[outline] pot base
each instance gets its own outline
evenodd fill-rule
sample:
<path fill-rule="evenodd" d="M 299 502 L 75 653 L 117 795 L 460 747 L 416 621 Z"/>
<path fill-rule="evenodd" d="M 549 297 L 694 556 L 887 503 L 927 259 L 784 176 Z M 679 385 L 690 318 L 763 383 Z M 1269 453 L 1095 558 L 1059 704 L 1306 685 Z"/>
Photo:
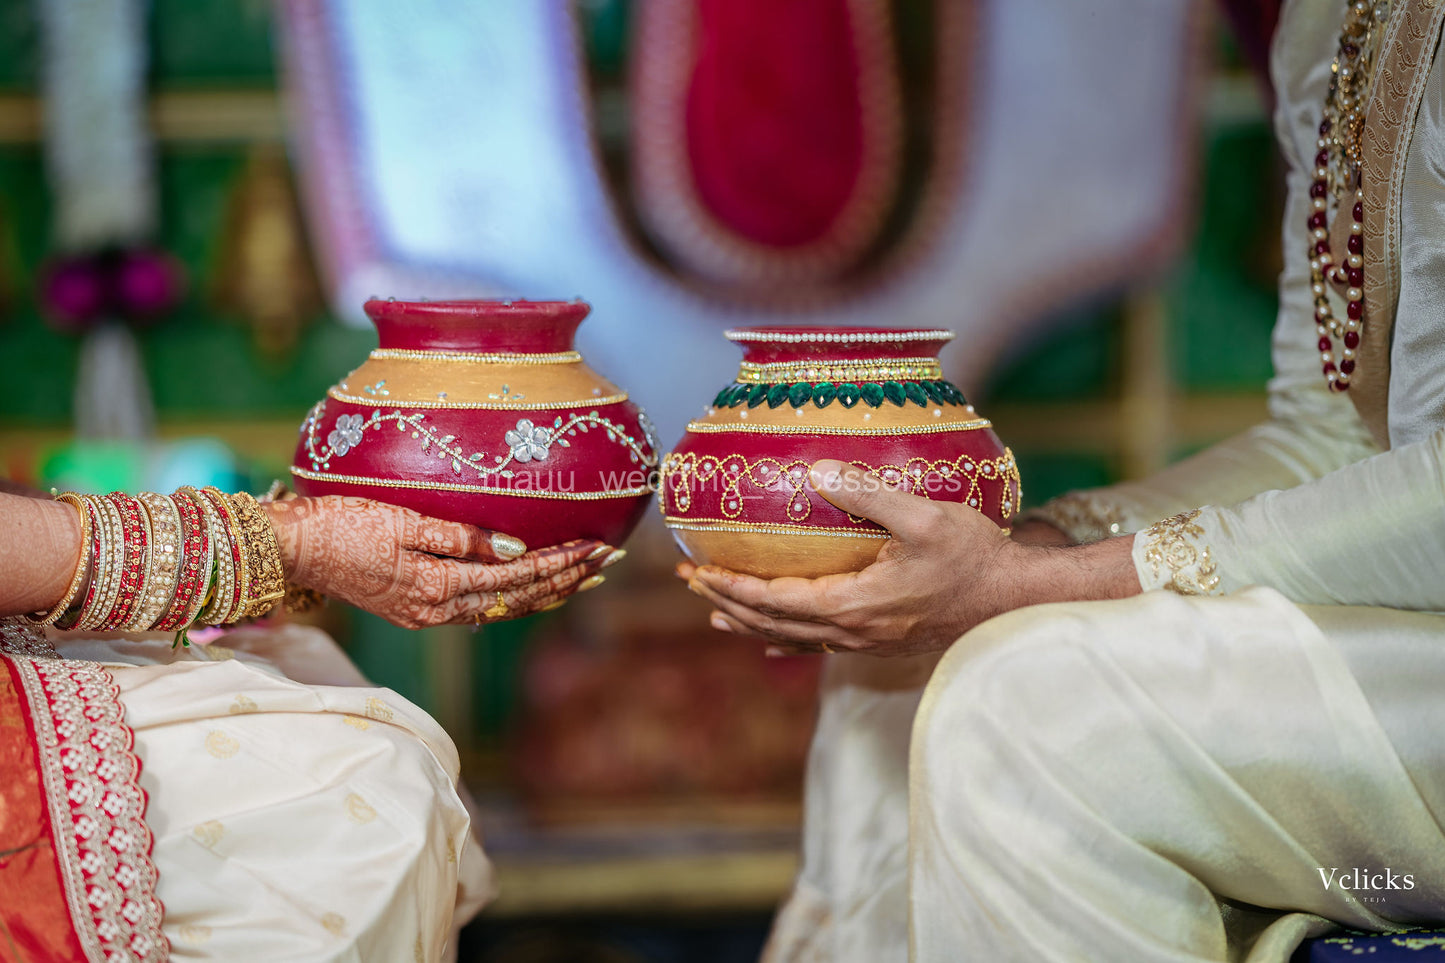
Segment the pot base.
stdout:
<path fill-rule="evenodd" d="M 679 528 L 674 521 L 670 527 L 675 540 L 689 560 L 700 566 L 709 565 L 766 579 L 785 577 L 818 578 L 826 575 L 860 571 L 873 563 L 888 538 L 875 535 L 745 531 L 732 528 Z"/>

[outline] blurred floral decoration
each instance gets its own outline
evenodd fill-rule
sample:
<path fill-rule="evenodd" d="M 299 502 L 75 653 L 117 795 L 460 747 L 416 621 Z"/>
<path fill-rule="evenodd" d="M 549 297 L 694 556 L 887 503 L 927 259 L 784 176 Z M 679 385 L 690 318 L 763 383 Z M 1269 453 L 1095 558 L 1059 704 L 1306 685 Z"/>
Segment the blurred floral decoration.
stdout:
<path fill-rule="evenodd" d="M 62 256 L 54 259 L 43 268 L 38 285 L 38 295 L 43 314 L 53 327 L 67 333 L 82 334 L 108 320 L 120 320 L 136 328 L 158 320 L 177 305 L 184 292 L 184 271 L 177 260 L 163 251 L 151 248 L 111 248 L 95 253 Z"/>
<path fill-rule="evenodd" d="M 39 7 L 42 32 L 46 170 L 55 201 L 53 240 L 57 255 L 42 271 L 38 286 L 40 305 L 53 327 L 84 336 L 76 382 L 75 420 L 78 434 L 84 438 L 143 439 L 153 434 L 154 406 L 130 326 L 154 321 L 174 307 L 183 295 L 184 279 L 178 261 L 151 246 L 158 218 L 154 151 L 149 129 L 146 90 L 146 6 L 143 0 L 42 0 Z"/>
<path fill-rule="evenodd" d="M 322 308 L 321 291 L 301 222 L 299 210 L 283 149 L 277 144 L 259 144 L 252 149 L 243 175 L 231 196 L 214 294 L 219 309 L 243 319 L 251 328 L 257 347 L 267 356 L 278 360 L 293 349 L 303 328 Z"/>

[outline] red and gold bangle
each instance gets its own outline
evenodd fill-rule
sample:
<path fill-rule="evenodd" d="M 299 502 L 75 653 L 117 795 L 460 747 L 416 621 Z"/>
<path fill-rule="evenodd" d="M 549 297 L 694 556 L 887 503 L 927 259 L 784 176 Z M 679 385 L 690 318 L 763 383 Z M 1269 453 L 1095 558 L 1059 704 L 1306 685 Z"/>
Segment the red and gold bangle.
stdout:
<path fill-rule="evenodd" d="M 174 493 L 170 498 L 179 518 L 178 569 L 176 589 L 169 605 L 154 627 L 158 631 L 176 631 L 192 624 L 199 613 L 211 575 L 212 549 L 206 517 L 192 496 L 183 489 Z"/>
<path fill-rule="evenodd" d="M 245 548 L 247 578 L 244 610 L 242 614 L 243 618 L 257 618 L 267 613 L 285 598 L 286 586 L 279 545 L 269 518 L 257 500 L 248 493 L 241 492 L 229 495 Z"/>
<path fill-rule="evenodd" d="M 81 531 L 79 556 L 76 569 L 64 594 L 55 607 L 43 615 L 24 617 L 30 624 L 42 626 L 53 624 L 67 612 L 74 601 L 86 574 L 90 568 L 92 553 L 91 535 L 92 529 L 90 514 L 84 503 L 74 493 L 66 492 L 55 496 L 55 500 L 65 502 L 75 509 L 79 516 Z"/>
<path fill-rule="evenodd" d="M 187 488 L 201 505 L 210 525 L 216 573 L 214 595 L 198 616 L 201 624 L 220 625 L 234 620 L 241 601 L 241 549 L 238 536 L 231 521 L 231 514 L 223 496 L 211 494 L 215 489 L 198 490 Z"/>
<path fill-rule="evenodd" d="M 100 532 L 99 548 L 94 558 L 96 591 L 89 596 L 73 628 L 79 630 L 97 630 L 105 623 L 116 606 L 119 597 L 121 576 L 125 566 L 125 547 L 120 512 L 110 500 L 100 496 L 84 495 L 82 497 L 93 511 L 92 521 Z"/>
<path fill-rule="evenodd" d="M 117 584 L 115 604 L 97 628 L 102 631 L 112 631 L 122 629 L 128 625 L 143 596 L 150 563 L 150 541 L 147 518 L 140 501 L 122 492 L 114 492 L 104 497 L 119 515 L 122 546 L 120 557 L 122 562 Z"/>
<path fill-rule="evenodd" d="M 151 561 L 147 573 L 143 598 L 126 628 L 133 631 L 146 631 L 156 624 L 168 607 L 177 589 L 180 570 L 180 548 L 182 544 L 179 513 L 172 499 L 158 493 L 144 492 L 137 496 L 142 505 L 149 524 Z"/>

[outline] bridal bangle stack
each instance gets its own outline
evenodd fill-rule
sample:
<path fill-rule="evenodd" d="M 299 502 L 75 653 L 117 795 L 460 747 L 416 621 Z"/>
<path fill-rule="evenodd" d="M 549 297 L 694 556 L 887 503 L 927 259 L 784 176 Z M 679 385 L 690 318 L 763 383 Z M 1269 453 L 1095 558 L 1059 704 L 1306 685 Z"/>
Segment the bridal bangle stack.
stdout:
<path fill-rule="evenodd" d="M 77 510 L 81 529 L 81 551 L 77 568 L 63 597 L 50 612 L 29 617 L 31 623 L 91 631 L 176 631 L 199 625 L 221 625 L 264 615 L 284 599 L 286 588 L 279 548 L 269 520 L 256 500 L 247 493 L 225 494 L 214 488 L 182 487 L 170 495 L 143 492 L 137 497 L 118 492 L 103 496 L 64 492 L 54 496 Z"/>

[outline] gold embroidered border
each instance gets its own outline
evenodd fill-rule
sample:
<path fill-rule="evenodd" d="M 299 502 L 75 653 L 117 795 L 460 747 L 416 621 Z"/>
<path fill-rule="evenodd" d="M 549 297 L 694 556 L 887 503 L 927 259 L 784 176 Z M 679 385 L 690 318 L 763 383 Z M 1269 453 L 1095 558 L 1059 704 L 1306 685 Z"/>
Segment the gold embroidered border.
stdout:
<path fill-rule="evenodd" d="M 545 365 L 581 363 L 583 359 L 578 351 L 530 354 L 522 353 L 476 353 L 433 350 L 375 349 L 370 352 L 369 358 L 379 360 L 399 360 L 480 364 Z"/>
<path fill-rule="evenodd" d="M 50 811 L 52 831 L 74 931 L 90 959 L 160 963 L 169 957 L 169 944 L 162 931 L 162 907 L 155 894 L 157 872 L 150 855 L 153 835 L 145 821 L 146 796 L 139 786 L 140 763 L 133 751 L 134 736 L 124 721 L 124 710 L 116 683 L 105 668 L 89 661 L 11 659 L 10 663 L 23 688 L 35 734 L 35 747 Z"/>
<path fill-rule="evenodd" d="M 586 501 L 613 498 L 621 498 L 650 495 L 653 490 L 648 486 L 600 492 L 566 492 L 447 483 L 390 479 L 312 471 L 294 466 L 290 470 L 294 476 L 311 480 L 401 489 L 440 490 L 484 494 L 512 495 L 520 497 Z"/>
<path fill-rule="evenodd" d="M 1138 537 L 1145 539 L 1144 559 L 1150 566 L 1154 582 L 1159 583 L 1167 572 L 1169 578 L 1161 586 L 1182 595 L 1215 595 L 1220 593 L 1220 579 L 1208 545 L 1197 544 L 1204 534 L 1204 529 L 1196 522 L 1201 510 L 1195 509 L 1161 521 L 1144 530 Z"/>
<path fill-rule="evenodd" d="M 960 422 L 940 422 L 926 425 L 898 426 L 881 425 L 875 428 L 858 428 L 847 426 L 800 425 L 764 423 L 721 423 L 701 421 L 690 422 L 686 430 L 690 433 L 708 434 L 715 433 L 807 434 L 849 436 L 919 435 L 990 428 L 992 423 L 986 419 L 974 419 Z"/>

